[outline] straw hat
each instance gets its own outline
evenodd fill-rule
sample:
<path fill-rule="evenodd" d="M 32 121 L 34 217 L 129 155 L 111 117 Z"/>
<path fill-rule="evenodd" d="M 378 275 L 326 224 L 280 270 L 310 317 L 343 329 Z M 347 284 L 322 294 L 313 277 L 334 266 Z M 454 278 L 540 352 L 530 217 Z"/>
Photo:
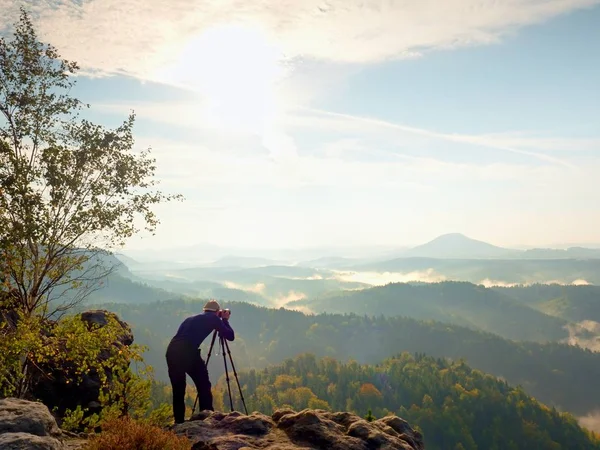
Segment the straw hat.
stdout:
<path fill-rule="evenodd" d="M 211 311 L 216 312 L 220 310 L 221 308 L 219 304 L 216 300 L 210 300 L 204 305 L 203 310 L 206 311 Z"/>

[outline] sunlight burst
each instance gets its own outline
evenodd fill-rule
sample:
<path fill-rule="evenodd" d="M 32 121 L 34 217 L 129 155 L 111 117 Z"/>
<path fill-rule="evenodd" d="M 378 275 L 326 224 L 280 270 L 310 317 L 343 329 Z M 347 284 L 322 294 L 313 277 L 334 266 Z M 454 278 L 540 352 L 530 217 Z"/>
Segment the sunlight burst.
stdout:
<path fill-rule="evenodd" d="M 186 85 L 198 91 L 202 97 L 203 122 L 225 130 L 248 132 L 263 135 L 277 117 L 279 106 L 279 99 L 277 93 L 277 83 L 285 73 L 284 67 L 280 64 L 281 52 L 260 29 L 248 26 L 229 24 L 212 27 L 206 30 L 188 43 L 181 53 L 177 64 L 163 73 L 172 81 Z"/>

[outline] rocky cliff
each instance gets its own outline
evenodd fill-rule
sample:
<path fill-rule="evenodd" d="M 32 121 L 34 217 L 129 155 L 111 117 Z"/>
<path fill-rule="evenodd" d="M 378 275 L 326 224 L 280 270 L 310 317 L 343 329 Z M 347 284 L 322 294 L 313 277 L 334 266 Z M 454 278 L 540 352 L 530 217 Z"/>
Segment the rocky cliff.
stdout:
<path fill-rule="evenodd" d="M 401 418 L 394 416 L 389 416 L 370 422 L 348 412 L 332 412 L 305 409 L 299 412 L 288 410 L 278 410 L 271 417 L 256 412 L 248 416 L 237 413 L 203 412 L 190 420 L 173 428 L 174 433 L 188 437 L 193 444 L 192 450 L 246 450 L 255 449 L 274 450 L 317 449 L 340 450 L 389 450 L 393 449 L 416 450 L 424 449 L 422 435 Z"/>
<path fill-rule="evenodd" d="M 253 449 L 274 450 L 317 449 L 340 450 L 402 449 L 407 450 L 420 450 L 425 449 L 421 434 L 399 417 L 390 416 L 370 422 L 350 413 L 307 409 L 302 411 L 278 410 L 271 417 L 255 412 L 248 416 L 237 413 L 203 412 L 189 421 L 172 427 L 173 432 L 187 437 L 190 441 L 190 450 L 249 450 Z M 85 448 L 85 441 L 72 439 L 58 427 L 48 408 L 39 403 L 10 398 L 0 400 L 0 448 L 4 450 L 67 450 Z"/>

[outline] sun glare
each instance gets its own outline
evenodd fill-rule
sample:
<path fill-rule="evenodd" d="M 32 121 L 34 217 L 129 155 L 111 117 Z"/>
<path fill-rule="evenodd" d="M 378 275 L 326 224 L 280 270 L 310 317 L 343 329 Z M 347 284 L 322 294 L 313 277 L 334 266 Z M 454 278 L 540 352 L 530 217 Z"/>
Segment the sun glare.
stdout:
<path fill-rule="evenodd" d="M 164 72 L 171 81 L 189 86 L 200 93 L 202 100 L 203 121 L 222 129 L 249 132 L 262 135 L 276 118 L 279 107 L 276 85 L 284 74 L 284 70 L 280 63 L 281 53 L 277 48 L 259 28 L 230 24 L 209 28 L 190 41 L 183 50 L 176 65 Z"/>

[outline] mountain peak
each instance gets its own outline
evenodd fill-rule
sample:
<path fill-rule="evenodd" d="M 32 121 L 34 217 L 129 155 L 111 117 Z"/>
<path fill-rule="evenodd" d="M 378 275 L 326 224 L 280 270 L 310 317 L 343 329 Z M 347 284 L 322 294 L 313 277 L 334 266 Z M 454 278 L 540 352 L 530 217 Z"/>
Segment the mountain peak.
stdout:
<path fill-rule="evenodd" d="M 459 240 L 474 241 L 475 239 L 470 238 L 467 236 L 461 233 L 457 232 L 452 232 L 454 233 L 449 233 L 443 234 L 437 237 L 430 241 L 431 242 L 443 240 Z"/>
<path fill-rule="evenodd" d="M 455 232 L 441 235 L 426 243 L 408 250 L 405 254 L 407 256 L 441 258 L 452 258 L 469 259 L 492 258 L 506 256 L 514 252 L 511 250 L 496 246 L 489 243 L 471 238 L 461 233 Z"/>

